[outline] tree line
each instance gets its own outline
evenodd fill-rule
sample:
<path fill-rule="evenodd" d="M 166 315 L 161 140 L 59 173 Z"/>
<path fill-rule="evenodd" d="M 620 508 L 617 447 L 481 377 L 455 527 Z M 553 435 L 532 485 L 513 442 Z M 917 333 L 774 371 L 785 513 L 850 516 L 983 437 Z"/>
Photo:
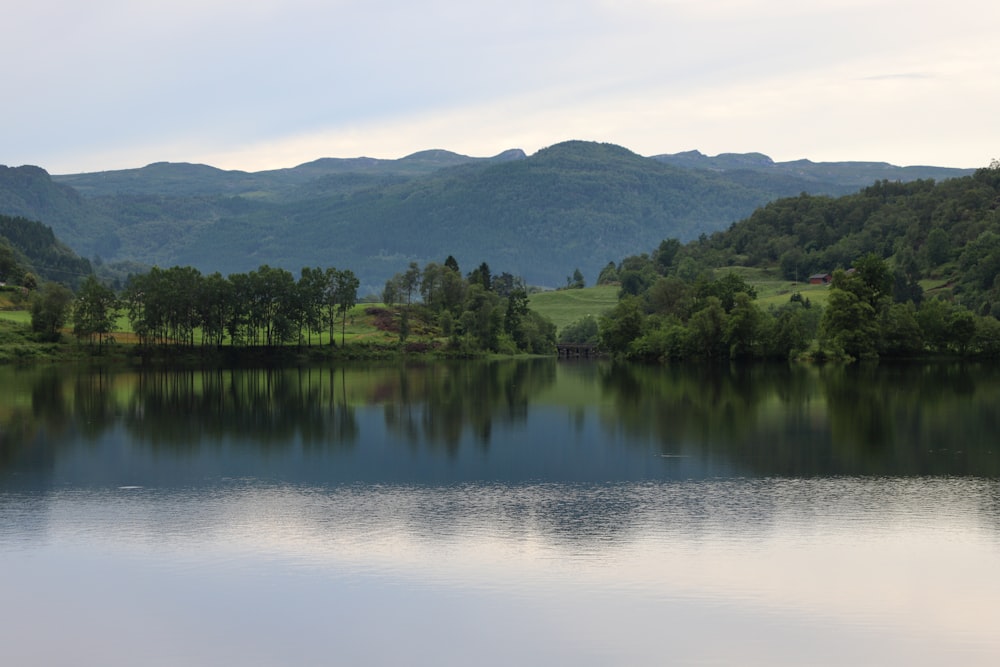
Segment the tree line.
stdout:
<path fill-rule="evenodd" d="M 220 346 L 226 341 L 235 346 L 274 346 L 293 342 L 308 345 L 325 333 L 330 345 L 334 345 L 338 324 L 343 345 L 348 312 L 357 302 L 358 279 L 351 270 L 333 268 L 303 268 L 298 279 L 285 269 L 263 265 L 253 271 L 222 276 L 219 272 L 205 275 L 193 267 L 152 268 L 148 273 L 131 276 L 120 295 L 91 275 L 83 283 L 75 296 L 64 285 L 45 283 L 32 300 L 32 328 L 44 338 L 57 341 L 62 327 L 71 321 L 73 333 L 77 338 L 102 345 L 113 336 L 118 318 L 124 313 L 141 345 Z"/>
<path fill-rule="evenodd" d="M 602 272 L 617 277 L 621 286 L 617 306 L 600 318 L 589 317 L 562 329 L 560 341 L 598 343 L 608 354 L 632 360 L 659 361 L 686 359 L 784 359 L 801 356 L 847 359 L 925 357 L 929 356 L 1000 357 L 1000 322 L 993 316 L 980 314 L 951 299 L 925 298 L 918 284 L 900 290 L 898 269 L 872 252 L 856 260 L 849 269 L 838 268 L 832 275 L 827 305 L 813 304 L 799 293 L 792 293 L 785 304 L 765 308 L 756 303 L 756 289 L 731 270 L 716 278 L 716 271 L 705 267 L 690 277 L 691 259 L 675 241 L 667 240 L 653 253 L 630 257 Z"/>
<path fill-rule="evenodd" d="M 42 339 L 56 341 L 69 323 L 76 338 L 100 346 L 114 339 L 117 320 L 125 315 L 140 345 L 269 347 L 293 343 L 305 347 L 317 342 L 334 346 L 339 332 L 341 346 L 345 345 L 348 314 L 358 301 L 359 280 L 350 269 L 304 267 L 297 279 L 285 269 L 263 265 L 253 271 L 223 276 L 217 272 L 206 275 L 191 267 L 154 268 L 145 273 L 130 276 L 120 294 L 91 274 L 75 294 L 60 283 L 46 282 L 33 294 L 31 305 L 32 327 Z M 472 353 L 483 351 L 547 353 L 554 351 L 555 326 L 528 306 L 528 289 L 523 280 L 505 272 L 495 276 L 485 261 L 463 277 L 453 256 L 441 264 L 431 262 L 421 269 L 416 263 L 387 281 L 382 297 L 392 330 L 398 331 L 401 344 L 417 333 L 422 339 L 444 337 L 454 351 Z"/>

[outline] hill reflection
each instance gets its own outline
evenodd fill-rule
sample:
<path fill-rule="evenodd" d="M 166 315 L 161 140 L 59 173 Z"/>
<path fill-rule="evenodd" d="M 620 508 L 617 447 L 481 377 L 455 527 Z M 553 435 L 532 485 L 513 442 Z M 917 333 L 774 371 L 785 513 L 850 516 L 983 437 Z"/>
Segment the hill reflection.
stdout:
<path fill-rule="evenodd" d="M 1000 471 L 1000 448 L 996 445 L 1000 427 L 1000 414 L 993 408 L 1000 403 L 1000 375 L 994 370 L 975 366 L 941 365 L 787 367 L 771 365 L 719 369 L 691 367 L 658 368 L 626 365 L 608 367 L 600 380 L 605 394 L 614 400 L 614 409 L 606 414 L 606 428 L 625 432 L 633 442 L 651 437 L 666 454 L 683 450 L 691 455 L 725 457 L 757 475 L 907 475 L 948 474 L 996 476 Z"/>
<path fill-rule="evenodd" d="M 1000 430 L 1000 374 L 991 369 L 955 365 L 855 367 L 652 367 L 606 364 L 561 364 L 549 359 L 249 370 L 122 371 L 0 368 L 0 472 L 56 470 L 61 465 L 81 465 L 80 447 L 96 456 L 143 457 L 151 468 L 210 457 L 224 470 L 227 458 L 255 459 L 247 474 L 284 469 L 292 477 L 326 465 L 325 481 L 375 481 L 437 484 L 484 480 L 606 481 L 744 476 L 915 475 L 1000 476 L 996 438 Z"/>

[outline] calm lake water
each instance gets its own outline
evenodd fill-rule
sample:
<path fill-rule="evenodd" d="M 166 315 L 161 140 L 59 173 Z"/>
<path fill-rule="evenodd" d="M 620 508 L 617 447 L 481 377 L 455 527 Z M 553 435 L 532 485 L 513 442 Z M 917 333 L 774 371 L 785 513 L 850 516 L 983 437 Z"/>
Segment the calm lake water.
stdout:
<path fill-rule="evenodd" d="M 1000 372 L 966 365 L 866 368 L 709 367 L 655 368 L 535 360 L 270 370 L 155 372 L 0 368 L 0 661 L 5 665 L 941 665 L 1000 665 Z"/>

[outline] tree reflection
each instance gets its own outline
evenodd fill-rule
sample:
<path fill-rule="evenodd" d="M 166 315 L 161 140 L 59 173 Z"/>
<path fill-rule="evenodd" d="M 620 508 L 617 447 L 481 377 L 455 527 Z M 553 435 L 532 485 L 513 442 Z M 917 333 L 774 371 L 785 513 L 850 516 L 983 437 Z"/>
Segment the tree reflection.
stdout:
<path fill-rule="evenodd" d="M 0 376 L 0 472 L 25 467 L 40 469 L 52 468 L 55 456 L 54 447 L 68 432 L 73 431 L 74 421 L 71 407 L 63 388 L 64 376 L 56 367 L 22 368 L 5 368 Z"/>
<path fill-rule="evenodd" d="M 361 450 L 366 478 L 418 479 L 421 472 L 409 466 L 418 461 L 428 472 L 438 459 L 465 459 L 448 474 L 516 477 L 523 471 L 538 478 L 605 480 L 689 475 L 802 476 L 833 475 L 1000 475 L 996 436 L 1000 431 L 1000 373 L 991 368 L 954 364 L 879 366 L 685 365 L 662 367 L 609 364 L 562 364 L 551 359 L 291 368 L 117 372 L 99 369 L 0 369 L 0 469 L 50 467 L 61 448 L 74 447 L 77 441 L 93 443 L 118 428 L 132 446 L 185 456 L 222 445 L 277 452 Z M 416 458 L 387 461 L 379 447 L 407 447 Z M 491 461 L 503 461 L 503 469 L 488 469 Z M 390 438 L 380 439 L 379 421 Z"/>
<path fill-rule="evenodd" d="M 602 388 L 614 401 L 615 410 L 603 416 L 608 432 L 625 432 L 634 447 L 652 439 L 664 454 L 678 454 L 730 462 L 752 475 L 806 476 L 838 474 L 916 475 L 929 474 L 999 474 L 1000 462 L 993 451 L 1000 420 L 994 407 L 1000 399 L 1000 379 L 995 371 L 966 365 L 853 366 L 787 367 L 772 365 L 751 366 L 708 366 L 688 365 L 664 368 L 621 365 L 606 366 L 601 379 Z"/>
<path fill-rule="evenodd" d="M 413 447 L 423 443 L 432 448 L 440 448 L 450 456 L 456 456 L 467 431 L 485 451 L 491 444 L 494 422 L 509 424 L 524 422 L 527 418 L 530 399 L 540 391 L 554 383 L 556 362 L 550 359 L 511 361 L 435 363 L 401 367 L 396 378 L 386 378 L 377 395 L 383 406 L 386 426 L 392 432 L 401 436 Z"/>
<path fill-rule="evenodd" d="M 91 372 L 76 375 L 73 379 L 72 388 L 72 400 L 78 431 L 88 439 L 93 439 L 97 437 L 117 422 L 119 412 L 114 389 L 117 380 L 114 375 L 103 369 L 96 369 Z"/>
<path fill-rule="evenodd" d="M 268 448 L 280 448 L 301 442 L 304 447 L 353 445 L 358 435 L 355 408 L 347 401 L 344 370 L 330 369 L 259 369 L 151 372 L 139 375 L 125 414 L 124 423 L 129 432 L 140 441 L 175 449 L 196 449 L 205 442 L 217 442 L 224 438 Z"/>

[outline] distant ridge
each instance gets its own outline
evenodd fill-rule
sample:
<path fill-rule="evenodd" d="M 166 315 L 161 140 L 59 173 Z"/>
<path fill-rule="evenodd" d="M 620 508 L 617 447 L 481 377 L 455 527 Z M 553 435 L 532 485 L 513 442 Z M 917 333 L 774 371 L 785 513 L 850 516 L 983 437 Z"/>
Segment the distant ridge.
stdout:
<path fill-rule="evenodd" d="M 236 195 L 266 191 L 271 195 L 282 194 L 315 179 L 331 176 L 354 175 L 378 175 L 386 177 L 411 177 L 429 174 L 444 168 L 469 164 L 502 162 L 527 158 L 521 149 L 510 149 L 490 158 L 476 158 L 438 149 L 418 152 L 398 159 L 381 159 L 368 157 L 346 158 L 324 157 L 289 168 L 251 172 L 236 170 L 224 170 L 203 164 L 156 162 L 142 168 L 52 176 L 54 181 L 71 186 L 85 196 L 90 197 L 124 194 L 223 194 Z"/>
<path fill-rule="evenodd" d="M 206 272 L 239 273 L 267 264 L 297 272 L 304 266 L 335 266 L 354 269 L 367 289 L 380 290 L 386 279 L 412 262 L 423 264 L 453 255 L 464 269 L 486 261 L 497 270 L 521 275 L 532 284 L 558 287 L 578 267 L 590 283 L 607 262 L 651 250 L 665 237 L 685 241 L 726 228 L 774 199 L 806 193 L 839 197 L 881 180 L 941 179 L 965 175 L 973 170 L 893 166 L 882 163 L 813 163 L 807 160 L 779 164 L 759 153 L 706 156 L 697 151 L 648 158 L 613 144 L 569 140 L 528 155 L 516 148 L 482 159 L 438 149 L 418 152 L 398 159 L 322 158 L 290 168 L 256 172 L 222 170 L 208 165 L 159 162 L 137 169 L 54 176 L 37 167 L 0 168 L 0 213 L 42 221 L 79 254 L 108 262 L 131 261 L 162 266 L 189 265 Z"/>
<path fill-rule="evenodd" d="M 685 168 L 711 170 L 724 172 L 729 171 L 747 170 L 765 174 L 778 174 L 792 176 L 816 183 L 832 184 L 861 188 L 879 180 L 906 181 L 926 179 L 943 180 L 972 174 L 976 170 L 926 166 L 895 166 L 885 162 L 866 162 L 860 161 L 838 162 L 813 162 L 807 159 L 775 163 L 769 156 L 759 153 L 724 153 L 711 157 L 695 150 L 680 153 L 656 155 L 652 159 L 668 164 Z"/>

